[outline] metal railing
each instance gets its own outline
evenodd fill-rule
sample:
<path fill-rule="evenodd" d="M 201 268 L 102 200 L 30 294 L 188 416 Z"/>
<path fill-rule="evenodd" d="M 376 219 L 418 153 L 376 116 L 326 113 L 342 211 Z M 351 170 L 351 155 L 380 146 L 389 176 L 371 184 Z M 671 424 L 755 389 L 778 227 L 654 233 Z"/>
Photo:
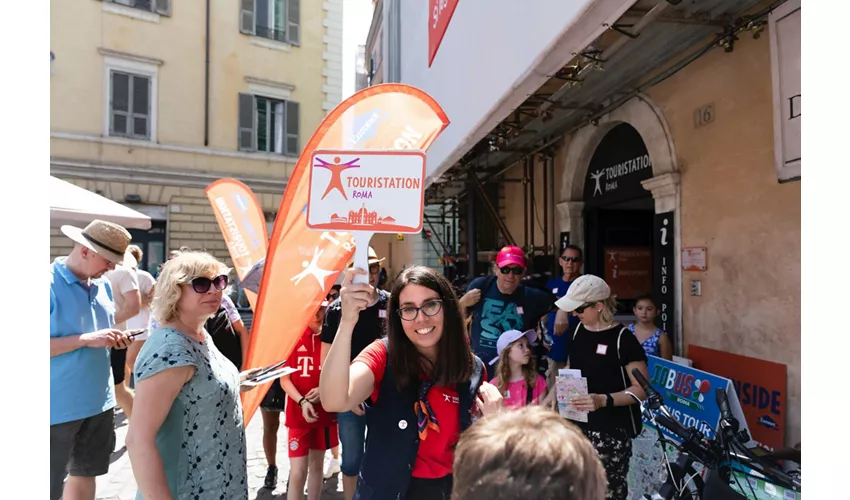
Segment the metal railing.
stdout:
<path fill-rule="evenodd" d="M 152 4 L 153 0 L 104 0 L 112 4 L 121 5 L 149 12 L 153 12 L 153 6 Z"/>
<path fill-rule="evenodd" d="M 255 29 L 256 36 L 262 37 L 278 41 L 285 42 L 285 34 L 284 30 L 277 30 L 268 27 L 257 25 Z"/>

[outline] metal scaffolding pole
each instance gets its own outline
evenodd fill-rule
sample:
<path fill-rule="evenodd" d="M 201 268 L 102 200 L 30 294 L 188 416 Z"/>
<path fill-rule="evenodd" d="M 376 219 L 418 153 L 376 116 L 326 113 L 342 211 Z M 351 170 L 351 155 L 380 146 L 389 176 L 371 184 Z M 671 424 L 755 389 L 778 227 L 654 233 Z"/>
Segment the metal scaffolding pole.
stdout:
<path fill-rule="evenodd" d="M 475 208 L 475 180 L 477 180 L 474 171 L 470 170 L 468 174 L 467 195 L 467 218 L 466 237 L 468 260 L 468 279 L 471 280 L 476 277 L 477 251 L 476 238 L 477 240 L 477 230 Z"/>
<path fill-rule="evenodd" d="M 523 163 L 523 225 L 524 235 L 523 244 L 526 249 L 529 244 L 529 237 L 528 233 L 529 229 L 528 222 L 528 201 L 529 165 L 528 158 L 526 158 Z"/>
<path fill-rule="evenodd" d="M 544 255 L 549 255 L 549 213 L 548 209 L 549 205 L 549 200 L 550 192 L 549 194 L 550 181 L 548 173 L 549 161 L 548 156 L 544 156 L 544 160 L 542 164 L 543 182 L 543 237 Z"/>
<path fill-rule="evenodd" d="M 560 245 L 557 228 L 557 219 L 555 209 L 555 192 L 554 157 L 550 157 L 548 161 L 548 167 L 547 172 L 550 179 L 549 188 L 550 193 L 549 200 L 549 206 L 548 208 L 551 214 L 551 228 L 549 228 L 551 237 L 550 239 L 552 246 L 552 254 L 554 258 L 554 265 L 553 270 L 557 275 L 557 270 L 559 266 Z"/>
<path fill-rule="evenodd" d="M 497 210 L 493 206 L 486 194 L 480 181 L 476 176 L 472 175 L 470 179 L 479 196 L 480 196 L 484 206 L 495 223 L 497 224 L 498 228 L 509 245 L 516 245 L 515 241 L 504 222 L 499 215 Z"/>

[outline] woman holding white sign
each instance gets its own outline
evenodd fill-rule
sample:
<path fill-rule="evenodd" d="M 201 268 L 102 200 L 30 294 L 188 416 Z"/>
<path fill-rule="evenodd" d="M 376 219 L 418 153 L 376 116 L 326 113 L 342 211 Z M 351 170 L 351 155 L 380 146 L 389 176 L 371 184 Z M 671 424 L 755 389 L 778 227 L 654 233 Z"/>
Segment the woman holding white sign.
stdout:
<path fill-rule="evenodd" d="M 414 266 L 403 271 L 394 284 L 388 310 L 387 337 L 375 341 L 350 363 L 351 335 L 361 310 L 369 306 L 373 294 L 370 285 L 352 283 L 355 274 L 363 274 L 362 269 L 347 272 L 341 291 L 342 313 L 339 329 L 325 361 L 320 380 L 320 399 L 328 411 L 344 413 L 365 401 L 369 433 L 354 499 L 369 500 L 396 499 L 448 500 L 451 494 L 454 447 L 463 431 L 471 425 L 473 412 L 486 415 L 502 409 L 502 398 L 497 389 L 484 381 L 486 371 L 482 361 L 473 354 L 466 338 L 462 316 L 456 295 L 447 279 L 428 267 Z"/>
<path fill-rule="evenodd" d="M 629 391 L 644 400 L 645 394 L 640 385 L 633 377 L 632 370 L 636 368 L 647 376 L 647 359 L 643 349 L 633 334 L 624 326 L 614 321 L 616 303 L 605 280 L 592 275 L 584 275 L 575 280 L 564 297 L 555 302 L 558 308 L 576 315 L 580 321 L 574 332 L 568 359 L 568 368 L 581 371 L 581 376 L 587 379 L 588 395 L 572 398 L 568 403 L 577 410 L 589 412 L 587 422 L 574 422 L 580 427 L 596 449 L 605 468 L 608 484 L 606 499 L 626 499 L 628 495 L 627 479 L 632 448 L 632 439 L 639 434 L 642 427 L 640 412 L 635 400 L 624 392 Z"/>

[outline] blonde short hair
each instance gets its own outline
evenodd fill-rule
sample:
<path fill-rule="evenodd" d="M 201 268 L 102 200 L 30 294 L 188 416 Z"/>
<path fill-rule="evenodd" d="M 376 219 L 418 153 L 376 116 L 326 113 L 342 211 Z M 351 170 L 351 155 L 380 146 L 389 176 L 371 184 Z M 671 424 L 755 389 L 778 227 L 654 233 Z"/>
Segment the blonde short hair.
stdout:
<path fill-rule="evenodd" d="M 505 500 L 512 499 L 559 500 L 604 500 L 607 488 L 605 470 L 594 448 L 578 427 L 566 421 L 553 411 L 539 406 L 528 406 L 521 409 L 506 411 L 481 419 L 461 435 L 454 457 L 452 500 Z"/>
<path fill-rule="evenodd" d="M 151 311 L 155 319 L 161 323 L 170 323 L 178 317 L 177 305 L 182 295 L 182 285 L 187 284 L 196 277 L 223 274 L 229 274 L 230 270 L 227 266 L 208 253 L 199 251 L 184 251 L 174 258 L 164 263 L 155 287 L 155 295 L 151 304 Z"/>
<path fill-rule="evenodd" d="M 136 259 L 137 263 L 141 263 L 143 257 L 143 253 L 140 247 L 136 245 L 132 244 L 127 246 L 127 251 Z"/>
<path fill-rule="evenodd" d="M 606 324 L 613 322 L 617 309 L 617 303 L 615 297 L 610 297 L 599 302 L 603 304 L 603 308 L 601 312 L 599 317 L 601 322 Z"/>

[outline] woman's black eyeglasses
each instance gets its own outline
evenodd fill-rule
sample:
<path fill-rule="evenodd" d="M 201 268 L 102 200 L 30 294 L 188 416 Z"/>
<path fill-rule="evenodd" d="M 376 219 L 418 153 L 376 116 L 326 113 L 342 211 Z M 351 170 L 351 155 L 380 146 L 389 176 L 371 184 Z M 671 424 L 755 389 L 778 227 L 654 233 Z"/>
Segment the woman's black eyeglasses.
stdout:
<path fill-rule="evenodd" d="M 228 285 L 228 277 L 225 275 L 220 275 L 212 279 L 204 277 L 198 277 L 194 278 L 189 282 L 195 292 L 200 294 L 209 292 L 211 286 L 214 286 L 216 290 L 220 291 L 225 289 Z"/>
<path fill-rule="evenodd" d="M 500 270 L 501 274 L 506 275 L 512 273 L 517 276 L 521 275 L 524 271 L 524 269 L 520 267 L 519 267 L 508 266 L 500 268 Z"/>
<path fill-rule="evenodd" d="M 408 321 L 413 321 L 417 318 L 420 311 L 426 316 L 431 317 L 439 313 L 442 307 L 442 300 L 434 299 L 426 302 L 419 307 L 409 306 L 401 307 L 398 311 L 398 313 L 403 320 Z"/>
<path fill-rule="evenodd" d="M 583 313 L 587 308 L 591 308 L 596 304 L 594 303 L 586 303 L 576 308 L 574 311 L 579 314 Z"/>

